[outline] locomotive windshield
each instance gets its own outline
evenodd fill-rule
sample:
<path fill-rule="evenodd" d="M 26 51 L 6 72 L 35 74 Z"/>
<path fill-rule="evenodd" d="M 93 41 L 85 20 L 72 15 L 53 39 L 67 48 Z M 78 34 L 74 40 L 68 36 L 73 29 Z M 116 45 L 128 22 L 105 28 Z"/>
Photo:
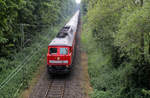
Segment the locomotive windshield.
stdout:
<path fill-rule="evenodd" d="M 50 48 L 50 54 L 57 54 L 57 48 Z"/>
<path fill-rule="evenodd" d="M 60 55 L 67 55 L 68 53 L 68 48 L 60 48 Z"/>

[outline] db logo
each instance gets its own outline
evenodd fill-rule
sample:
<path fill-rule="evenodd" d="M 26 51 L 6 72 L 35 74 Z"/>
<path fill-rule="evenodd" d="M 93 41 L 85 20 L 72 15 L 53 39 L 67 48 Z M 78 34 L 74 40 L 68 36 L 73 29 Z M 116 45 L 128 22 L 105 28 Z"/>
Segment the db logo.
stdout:
<path fill-rule="evenodd" d="M 60 57 L 57 57 L 57 60 L 60 60 Z"/>

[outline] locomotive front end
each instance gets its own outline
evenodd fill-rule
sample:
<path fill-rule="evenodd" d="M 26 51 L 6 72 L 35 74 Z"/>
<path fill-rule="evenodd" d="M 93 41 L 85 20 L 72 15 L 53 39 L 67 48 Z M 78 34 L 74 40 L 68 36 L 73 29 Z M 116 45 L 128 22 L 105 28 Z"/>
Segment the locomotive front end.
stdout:
<path fill-rule="evenodd" d="M 51 73 L 66 73 L 70 72 L 71 66 L 71 55 L 70 48 L 68 47 L 49 47 L 48 50 L 47 59 L 47 63 L 48 71 Z"/>

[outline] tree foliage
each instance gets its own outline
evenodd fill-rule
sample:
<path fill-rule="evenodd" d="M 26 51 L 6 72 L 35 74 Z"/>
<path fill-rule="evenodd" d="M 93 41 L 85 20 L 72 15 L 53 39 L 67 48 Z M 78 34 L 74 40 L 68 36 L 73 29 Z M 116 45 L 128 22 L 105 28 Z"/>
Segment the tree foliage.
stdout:
<path fill-rule="evenodd" d="M 94 88 L 100 91 L 106 91 L 106 97 L 117 98 L 128 98 L 149 98 L 142 94 L 142 89 L 149 89 L 150 87 L 149 82 L 150 84 L 149 74 L 150 76 L 150 38 L 149 34 L 150 30 L 150 6 L 149 8 L 150 2 L 147 0 L 95 0 L 91 0 L 87 3 L 84 3 L 87 0 L 83 0 L 83 7 L 83 12 L 87 19 L 85 22 L 86 25 L 83 28 L 83 32 L 86 33 L 86 37 L 93 37 L 88 39 L 94 40 L 93 45 L 89 44 L 94 48 L 87 48 L 89 56 L 95 56 L 96 59 L 89 57 L 89 66 L 91 65 L 89 73 L 90 73 L 92 81 Z M 115 83 L 113 81 L 119 82 L 117 86 L 114 88 Z M 84 42 L 88 44 L 89 42 L 83 37 Z M 119 77 L 116 79 L 112 80 L 111 77 Z M 116 92 L 113 96 L 110 95 Z M 97 74 L 95 75 L 93 77 L 93 73 Z M 97 70 L 98 72 L 93 72 Z M 102 82 L 102 80 L 105 81 L 106 82 Z M 98 96 L 94 98 L 99 98 Z M 103 86 L 108 85 L 110 86 Z"/>
<path fill-rule="evenodd" d="M 27 24 L 30 26 L 26 26 L 23 28 L 27 31 L 25 32 L 30 32 L 30 34 L 31 38 L 37 34 L 38 32 L 36 31 L 41 31 L 45 25 L 46 26 L 55 25 L 59 23 L 66 18 L 67 15 L 71 15 L 75 8 L 75 1 L 73 0 L 45 0 L 47 1 L 41 0 L 0 0 L 0 47 L 0 57 L 4 57 L 5 56 L 9 57 L 14 52 L 19 49 L 20 45 L 20 40 L 22 36 L 20 28 L 20 24 Z"/>

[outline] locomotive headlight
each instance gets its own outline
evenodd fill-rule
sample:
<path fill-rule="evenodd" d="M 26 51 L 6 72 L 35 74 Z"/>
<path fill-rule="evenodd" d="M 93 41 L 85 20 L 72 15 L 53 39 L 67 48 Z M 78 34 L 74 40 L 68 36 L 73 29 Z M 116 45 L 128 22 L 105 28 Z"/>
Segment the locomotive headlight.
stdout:
<path fill-rule="evenodd" d="M 69 66 L 70 65 L 66 65 L 67 69 Z"/>
<path fill-rule="evenodd" d="M 63 63 L 68 63 L 67 59 L 66 61 L 63 61 Z"/>

